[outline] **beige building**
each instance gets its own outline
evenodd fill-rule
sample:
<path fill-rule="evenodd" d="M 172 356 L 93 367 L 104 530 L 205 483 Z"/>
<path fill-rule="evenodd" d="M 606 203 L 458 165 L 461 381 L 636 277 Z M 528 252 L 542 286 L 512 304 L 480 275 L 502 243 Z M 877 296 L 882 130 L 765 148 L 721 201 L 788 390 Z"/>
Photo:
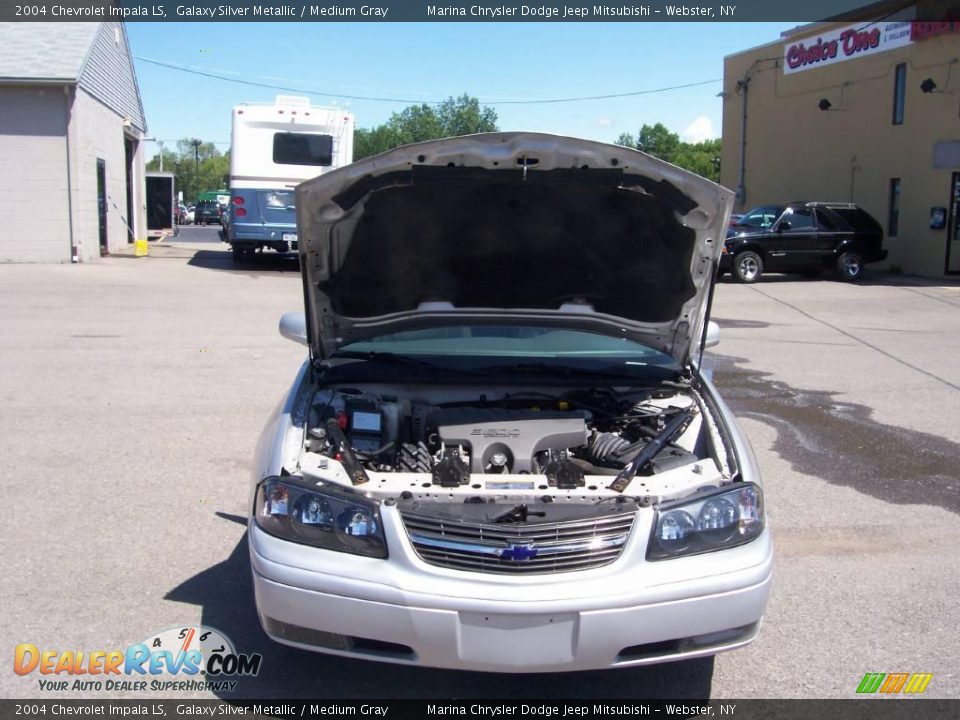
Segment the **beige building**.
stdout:
<path fill-rule="evenodd" d="M 0 249 L 0 262 L 86 262 L 125 248 L 137 238 L 146 238 L 144 150 L 145 118 L 128 41 L 123 23 L 53 22 L 19 23 L 0 23 Z"/>
<path fill-rule="evenodd" d="M 804 25 L 765 45 L 724 58 L 722 184 L 738 192 L 737 212 L 764 204 L 796 200 L 845 201 L 860 204 L 884 226 L 889 257 L 874 268 L 899 268 L 908 273 L 934 277 L 960 273 L 960 18 L 953 0 L 877 3 L 833 22 Z"/>

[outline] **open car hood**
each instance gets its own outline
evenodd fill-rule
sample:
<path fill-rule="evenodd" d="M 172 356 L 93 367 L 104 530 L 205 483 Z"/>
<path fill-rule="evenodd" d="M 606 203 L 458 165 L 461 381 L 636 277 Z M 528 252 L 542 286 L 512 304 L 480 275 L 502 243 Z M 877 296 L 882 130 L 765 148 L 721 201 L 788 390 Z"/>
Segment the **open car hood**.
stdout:
<path fill-rule="evenodd" d="M 685 367 L 699 348 L 707 321 L 709 298 L 732 207 L 733 193 L 699 176 L 625 147 L 538 133 L 490 133 L 408 145 L 350 165 L 298 185 L 296 203 L 309 342 L 313 358 L 327 358 L 342 345 L 386 333 L 434 326 L 509 322 L 580 329 L 629 339 L 666 352 Z"/>

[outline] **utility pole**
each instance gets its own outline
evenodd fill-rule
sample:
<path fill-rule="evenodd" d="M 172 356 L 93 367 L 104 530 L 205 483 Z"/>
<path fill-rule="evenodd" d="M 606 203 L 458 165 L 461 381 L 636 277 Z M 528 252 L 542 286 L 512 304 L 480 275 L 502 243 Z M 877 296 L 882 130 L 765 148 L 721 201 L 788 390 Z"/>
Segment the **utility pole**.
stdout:
<path fill-rule="evenodd" d="M 195 175 L 199 176 L 198 175 L 199 149 L 202 143 L 199 139 L 193 139 L 191 143 L 195 151 Z"/>

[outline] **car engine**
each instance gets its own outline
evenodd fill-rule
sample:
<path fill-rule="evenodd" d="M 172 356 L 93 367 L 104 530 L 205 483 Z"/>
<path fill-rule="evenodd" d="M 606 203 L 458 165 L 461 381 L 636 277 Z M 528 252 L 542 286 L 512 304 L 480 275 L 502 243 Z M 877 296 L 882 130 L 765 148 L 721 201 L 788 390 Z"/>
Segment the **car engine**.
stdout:
<path fill-rule="evenodd" d="M 487 488 L 491 489 L 517 487 L 564 490 L 610 485 L 596 476 L 649 476 L 691 464 L 710 456 L 699 399 L 689 390 L 666 387 L 619 393 L 609 389 L 547 392 L 447 391 L 445 397 L 395 394 L 350 388 L 317 390 L 311 404 L 305 447 L 308 453 L 321 458 L 320 467 L 332 460 L 341 464 L 353 485 L 364 485 L 375 475 L 380 487 L 392 487 L 389 477 L 416 475 L 414 485 L 419 489 Z M 526 476 L 528 483 L 514 482 Z"/>

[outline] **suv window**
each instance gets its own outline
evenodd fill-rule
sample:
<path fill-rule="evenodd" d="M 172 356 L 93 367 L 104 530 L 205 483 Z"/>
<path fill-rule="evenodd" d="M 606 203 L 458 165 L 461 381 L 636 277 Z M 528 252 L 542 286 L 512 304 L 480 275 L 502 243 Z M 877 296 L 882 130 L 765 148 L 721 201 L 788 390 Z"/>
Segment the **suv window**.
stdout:
<path fill-rule="evenodd" d="M 848 208 L 833 208 L 833 211 L 849 224 L 857 231 L 880 232 L 881 228 L 878 222 L 861 208 L 857 207 L 852 207 Z"/>
<path fill-rule="evenodd" d="M 752 210 L 741 218 L 736 225 L 756 228 L 767 228 L 771 227 L 783 211 L 782 206 L 763 206 Z"/>
<path fill-rule="evenodd" d="M 816 221 L 819 228 L 826 231 L 835 231 L 842 230 L 838 221 L 839 219 L 834 216 L 832 216 L 828 210 L 821 208 L 817 208 L 815 212 Z"/>
<path fill-rule="evenodd" d="M 808 208 L 788 208 L 784 213 L 780 223 L 789 222 L 789 230 L 793 231 L 800 230 L 809 230 L 815 227 L 813 215 L 813 211 Z"/>

